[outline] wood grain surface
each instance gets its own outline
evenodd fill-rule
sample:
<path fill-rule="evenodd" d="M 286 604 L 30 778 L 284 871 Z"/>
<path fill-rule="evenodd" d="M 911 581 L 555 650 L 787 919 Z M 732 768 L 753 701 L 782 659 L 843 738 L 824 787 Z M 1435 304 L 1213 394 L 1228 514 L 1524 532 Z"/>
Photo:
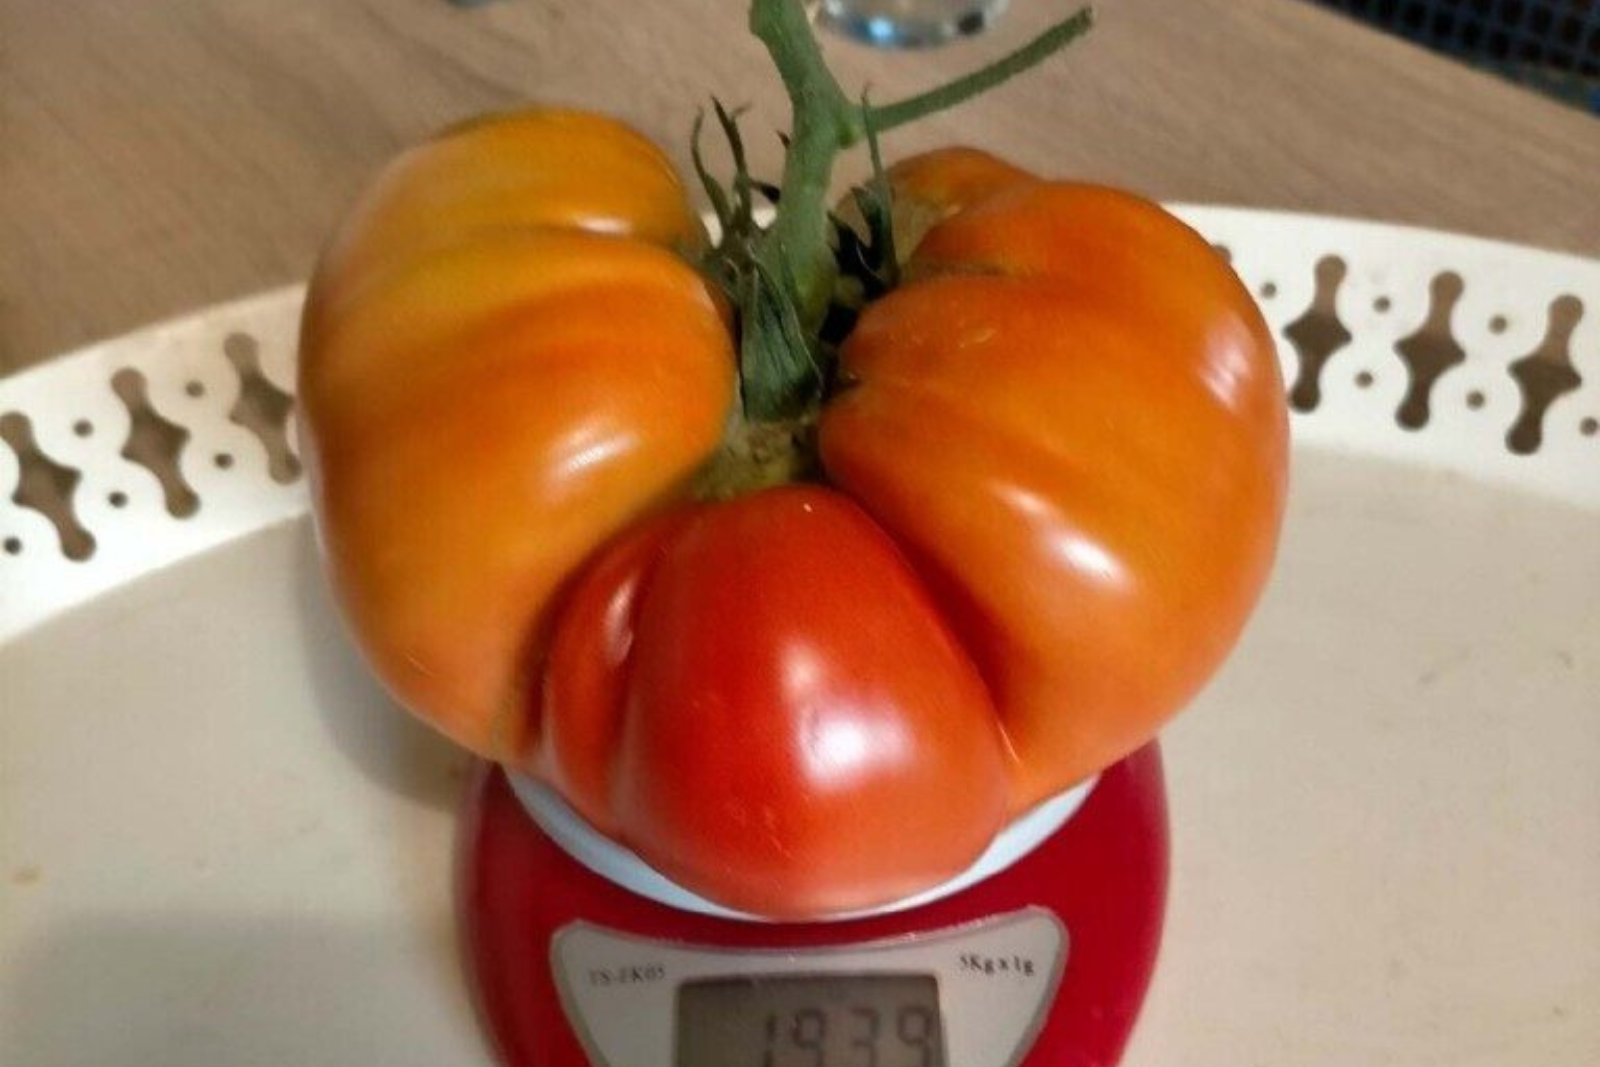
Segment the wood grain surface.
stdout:
<path fill-rule="evenodd" d="M 536 99 L 603 109 L 625 117 L 686 161 L 686 132 L 696 107 L 711 94 L 748 105 L 758 169 L 775 169 L 777 139 L 756 133 L 783 125 L 782 96 L 756 43 L 744 34 L 744 0 L 509 0 L 466 9 L 435 0 L 0 0 L 0 374 L 144 323 L 304 277 L 327 230 L 364 180 L 396 149 L 460 117 Z M 1097 32 L 1048 66 L 976 102 L 890 138 L 891 155 L 954 140 L 982 145 L 1039 170 L 1126 185 L 1157 197 L 1310 210 L 1417 223 L 1592 254 L 1600 252 L 1600 122 L 1293 0 L 1103 0 Z M 827 45 L 844 80 L 886 101 L 981 62 L 1074 7 L 1070 0 L 1016 0 L 1012 14 L 979 41 L 921 53 L 883 53 L 835 40 Z"/>

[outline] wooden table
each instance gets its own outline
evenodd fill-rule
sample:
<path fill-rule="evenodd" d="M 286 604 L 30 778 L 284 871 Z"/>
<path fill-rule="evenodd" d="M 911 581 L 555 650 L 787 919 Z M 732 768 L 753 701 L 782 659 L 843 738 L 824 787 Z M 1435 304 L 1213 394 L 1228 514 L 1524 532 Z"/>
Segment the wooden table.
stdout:
<path fill-rule="evenodd" d="M 143 323 L 304 277 L 322 238 L 361 183 L 397 148 L 459 117 L 528 100 L 561 101 L 618 113 L 669 147 L 681 164 L 693 109 L 709 95 L 752 104 L 749 131 L 782 126 L 782 98 L 758 46 L 743 33 L 743 0 L 512 0 L 464 10 L 439 0 L 0 0 L 0 374 Z M 1092 38 L 1032 75 L 964 108 L 892 137 L 891 154 L 951 140 L 980 144 L 1041 170 L 1124 184 L 1155 196 L 1358 215 L 1450 228 L 1592 254 L 1600 250 L 1600 122 L 1293 0 L 1106 0 Z M 882 53 L 837 41 L 828 45 L 844 80 L 886 100 L 978 63 L 1069 8 L 1072 0 L 1022 0 L 996 31 L 974 43 L 917 54 Z M 756 165 L 773 170 L 777 140 L 757 135 Z"/>

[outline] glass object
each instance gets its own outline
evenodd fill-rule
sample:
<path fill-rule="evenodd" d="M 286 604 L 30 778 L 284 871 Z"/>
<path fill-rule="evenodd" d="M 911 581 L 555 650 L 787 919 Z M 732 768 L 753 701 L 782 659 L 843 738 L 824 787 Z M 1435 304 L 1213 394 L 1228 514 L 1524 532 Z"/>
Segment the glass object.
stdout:
<path fill-rule="evenodd" d="M 886 47 L 915 47 L 939 44 L 960 36 L 978 33 L 995 20 L 1009 4 L 1009 0 L 820 0 L 820 25 L 871 44 Z"/>

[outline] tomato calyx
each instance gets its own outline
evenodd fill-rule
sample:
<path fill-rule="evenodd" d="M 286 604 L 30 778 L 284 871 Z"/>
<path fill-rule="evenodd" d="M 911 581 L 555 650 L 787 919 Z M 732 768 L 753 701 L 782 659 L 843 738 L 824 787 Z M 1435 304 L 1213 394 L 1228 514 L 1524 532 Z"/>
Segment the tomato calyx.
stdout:
<path fill-rule="evenodd" d="M 1039 63 L 1083 35 L 1093 23 L 1092 10 L 1086 6 L 998 61 L 920 94 L 884 106 L 850 99 L 826 64 L 801 0 L 750 0 L 749 27 L 771 55 L 791 103 L 791 124 L 781 181 L 776 186 L 750 178 L 735 113 L 714 102 L 715 113 L 727 139 L 735 174 L 725 186 L 711 177 L 699 149 L 704 116 L 696 120 L 692 153 L 696 169 L 723 231 L 702 266 L 738 310 L 740 407 L 748 425 L 784 424 L 813 413 L 831 389 L 835 347 L 864 303 L 892 288 L 896 279 L 896 257 L 890 227 L 890 195 L 877 147 L 878 135 L 972 98 Z M 839 154 L 864 142 L 873 153 L 873 179 L 852 193 L 865 233 L 844 222 L 828 208 L 833 166 Z M 759 225 L 755 219 L 757 196 L 776 208 L 771 224 Z"/>
<path fill-rule="evenodd" d="M 725 433 L 721 447 L 696 475 L 690 496 L 703 501 L 720 501 L 786 484 L 822 481 L 817 442 L 817 410 L 813 408 L 793 418 L 753 422 L 737 415 Z"/>

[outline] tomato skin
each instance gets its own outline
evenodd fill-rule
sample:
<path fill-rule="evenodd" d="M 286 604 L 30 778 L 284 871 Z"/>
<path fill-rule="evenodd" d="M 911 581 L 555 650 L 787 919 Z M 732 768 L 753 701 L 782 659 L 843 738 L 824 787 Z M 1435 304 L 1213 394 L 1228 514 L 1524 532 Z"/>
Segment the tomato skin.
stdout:
<path fill-rule="evenodd" d="M 953 146 L 935 149 L 895 162 L 887 172 L 893 191 L 893 223 L 896 246 L 902 255 L 915 249 L 931 227 L 960 212 L 975 202 L 988 198 L 1009 187 L 1037 183 L 1035 176 L 986 152 L 965 147 Z"/>
<path fill-rule="evenodd" d="M 611 808 L 591 821 L 611 831 L 672 879 L 732 907 L 782 919 L 845 911 L 886 903 L 954 876 L 975 860 L 1001 826 L 1007 800 L 1003 740 L 979 676 L 894 544 L 847 498 L 823 487 L 784 487 L 671 516 L 607 551 L 576 584 L 553 645 L 558 652 L 597 628 L 599 615 L 633 619 L 608 683 L 589 687 L 590 700 L 546 701 L 545 735 L 587 731 L 608 741 L 559 754 L 554 780 L 605 781 Z M 547 667 L 547 686 L 571 693 L 571 678 L 596 656 L 557 657 Z"/>
<path fill-rule="evenodd" d="M 782 487 L 715 504 L 685 504 L 690 480 L 720 442 L 735 391 L 727 308 L 681 255 L 700 241 L 699 224 L 663 155 L 632 131 L 599 116 L 536 110 L 463 126 L 406 154 L 375 184 L 326 251 L 307 298 L 300 358 L 301 435 L 331 584 L 364 653 L 397 699 L 473 751 L 550 781 L 585 819 L 685 886 L 725 905 L 786 919 L 863 908 L 930 887 L 973 861 L 1006 819 L 1137 749 L 1205 682 L 1234 642 L 1264 584 L 1282 517 L 1287 455 L 1285 404 L 1271 337 L 1243 286 L 1203 240 L 1153 204 L 1108 189 L 1042 181 L 985 153 L 951 148 L 894 165 L 905 284 L 867 309 L 840 354 L 840 389 L 819 415 L 820 460 L 831 487 Z"/>
<path fill-rule="evenodd" d="M 334 312 L 375 277 L 507 230 L 557 229 L 631 237 L 660 246 L 697 246 L 702 238 L 699 220 L 691 210 L 671 162 L 650 142 L 610 118 L 589 113 L 557 109 L 533 109 L 479 118 L 447 129 L 395 158 L 351 209 L 322 255 L 310 291 L 313 313 Z"/>
<path fill-rule="evenodd" d="M 620 741 L 639 601 L 645 586 L 673 538 L 692 514 L 684 508 L 644 523 L 601 550 L 583 570 L 562 599 L 544 665 L 538 703 L 530 712 L 538 721 L 538 742 L 532 754 L 532 769 L 556 789 L 591 826 L 612 837 L 622 836 L 611 806 L 614 759 Z"/>
<path fill-rule="evenodd" d="M 301 428 L 321 537 L 334 590 L 367 658 L 395 697 L 476 753 L 513 763 L 526 758 L 528 685 L 551 622 L 547 611 L 565 580 L 603 542 L 674 496 L 719 441 L 732 398 L 734 355 L 723 314 L 700 275 L 673 250 L 697 242 L 700 227 L 670 166 L 655 146 L 612 120 L 569 112 L 533 111 L 460 127 L 406 153 L 385 172 L 352 213 L 318 265 L 303 318 L 299 386 Z"/>
<path fill-rule="evenodd" d="M 1286 485 L 1287 433 L 1282 384 L 1270 336 L 1248 293 L 1205 241 L 1153 204 L 1113 190 L 1065 183 L 1023 182 L 997 170 L 996 191 L 986 197 L 969 182 L 953 184 L 964 203 L 923 237 L 906 268 L 910 281 L 869 308 L 841 352 L 841 369 L 853 386 L 824 409 L 821 454 L 830 479 L 853 496 L 898 540 L 934 588 L 954 629 L 985 675 L 1014 752 L 1012 808 L 1020 811 L 1141 746 L 1209 677 L 1237 637 L 1265 581 L 1275 549 Z"/>

